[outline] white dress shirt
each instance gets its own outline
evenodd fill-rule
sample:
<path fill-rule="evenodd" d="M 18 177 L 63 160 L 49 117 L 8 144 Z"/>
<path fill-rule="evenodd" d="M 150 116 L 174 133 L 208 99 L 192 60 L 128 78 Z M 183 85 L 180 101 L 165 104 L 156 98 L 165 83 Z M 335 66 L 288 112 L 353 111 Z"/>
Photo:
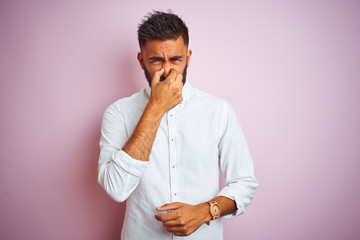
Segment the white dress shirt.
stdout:
<path fill-rule="evenodd" d="M 126 212 L 121 236 L 121 240 L 140 240 L 144 239 L 157 240 L 174 239 L 219 240 L 223 239 L 222 218 L 210 222 L 210 226 L 203 224 L 199 229 L 189 236 L 185 237 L 179 237 L 168 232 L 161 222 L 157 221 L 153 215 L 161 213 L 154 208 L 173 202 L 181 202 L 193 205 L 209 201 L 217 196 L 224 196 L 236 201 L 237 211 L 225 217 L 234 217 L 245 212 L 245 208 L 254 196 L 258 183 L 254 175 L 254 168 L 252 160 L 242 129 L 232 108 L 227 102 L 191 87 L 187 81 L 183 88 L 183 101 L 163 116 L 154 141 L 148 161 L 135 160 L 122 150 L 135 129 L 144 111 L 149 99 L 151 88 L 147 87 L 127 98 L 123 98 L 108 106 L 104 114 L 101 132 L 98 180 L 100 184 L 115 201 L 121 202 L 126 200 Z M 226 179 L 225 187 L 219 191 L 219 172 L 221 168 Z"/>

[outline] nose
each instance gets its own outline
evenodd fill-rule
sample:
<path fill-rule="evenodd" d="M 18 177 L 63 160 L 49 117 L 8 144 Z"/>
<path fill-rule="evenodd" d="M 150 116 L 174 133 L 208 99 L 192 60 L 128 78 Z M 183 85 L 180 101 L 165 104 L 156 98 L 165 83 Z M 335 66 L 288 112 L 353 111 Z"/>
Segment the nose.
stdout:
<path fill-rule="evenodd" d="M 167 62 L 164 62 L 163 66 L 164 70 L 163 76 L 166 78 L 169 74 L 171 69 L 170 66 L 169 62 L 165 61 Z"/>

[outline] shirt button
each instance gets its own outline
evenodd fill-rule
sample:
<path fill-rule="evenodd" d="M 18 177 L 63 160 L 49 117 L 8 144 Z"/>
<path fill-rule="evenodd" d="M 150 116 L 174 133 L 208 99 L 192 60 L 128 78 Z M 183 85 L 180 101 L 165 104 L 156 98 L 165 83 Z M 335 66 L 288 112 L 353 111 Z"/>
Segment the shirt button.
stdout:
<path fill-rule="evenodd" d="M 173 141 L 174 141 L 174 139 L 170 139 Z"/>
<path fill-rule="evenodd" d="M 173 194 L 176 196 L 177 194 L 178 193 Z"/>
<path fill-rule="evenodd" d="M 174 166 L 171 167 L 175 168 L 175 164 Z"/>
<path fill-rule="evenodd" d="M 172 113 L 170 116 L 171 117 L 173 117 Z"/>

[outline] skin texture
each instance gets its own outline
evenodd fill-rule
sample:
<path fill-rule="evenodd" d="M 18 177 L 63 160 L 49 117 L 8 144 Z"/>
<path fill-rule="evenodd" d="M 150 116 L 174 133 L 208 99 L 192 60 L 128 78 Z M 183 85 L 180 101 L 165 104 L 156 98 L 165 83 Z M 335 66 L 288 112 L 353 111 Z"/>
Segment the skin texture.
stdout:
<path fill-rule="evenodd" d="M 157 40 L 147 40 L 145 45 L 137 55 L 138 60 L 142 69 L 146 68 L 151 77 L 151 93 L 149 101 L 139 122 L 133 134 L 122 150 L 133 158 L 142 161 L 148 161 L 154 139 L 163 115 L 182 101 L 182 90 L 183 86 L 182 77 L 185 67 L 189 67 L 190 59 L 192 51 L 187 49 L 182 37 L 175 40 L 167 40 L 163 41 Z M 209 204 L 205 202 L 197 205 L 193 205 L 177 202 L 163 205 L 163 206 L 156 208 L 159 212 L 172 210 L 172 212 L 164 214 L 158 214 L 154 217 L 162 223 L 164 227 L 175 235 L 181 236 L 185 236 L 189 235 L 195 231 L 203 224 L 211 220 L 211 216 L 209 212 Z M 229 214 L 236 210 L 236 206 L 234 201 L 228 198 L 220 196 L 210 201 L 216 201 L 220 206 L 223 215 Z"/>
<path fill-rule="evenodd" d="M 155 218 L 163 223 L 163 226 L 167 228 L 167 230 L 175 235 L 180 236 L 187 236 L 195 231 L 203 224 L 211 220 L 212 218 L 209 212 L 209 205 L 207 202 L 196 205 L 191 205 L 177 202 L 175 203 L 166 204 L 161 207 L 155 208 L 159 211 L 163 211 L 174 210 L 171 212 L 166 214 L 160 215 L 155 215 Z M 210 201 L 216 201 L 219 205 L 221 209 L 221 216 L 229 214 L 235 211 L 236 209 L 235 201 L 225 197 L 219 196 Z"/>
<path fill-rule="evenodd" d="M 164 72 L 164 68 L 162 68 L 154 73 L 151 86 L 151 96 L 142 116 L 134 132 L 127 143 L 122 150 L 135 159 L 143 161 L 148 161 L 153 142 L 158 128 L 163 115 L 182 101 L 182 75 L 173 70 L 170 73 L 164 81 L 160 82 L 160 77 Z"/>
<path fill-rule="evenodd" d="M 147 40 L 145 45 L 138 54 L 138 60 L 142 69 L 144 70 L 144 64 L 150 75 L 151 76 L 162 68 L 164 69 L 163 77 L 167 77 L 172 69 L 179 73 L 183 73 L 185 66 L 189 67 L 192 51 L 187 49 L 187 46 L 184 44 L 182 36 L 175 40 L 167 40 L 163 41 L 159 40 Z"/>

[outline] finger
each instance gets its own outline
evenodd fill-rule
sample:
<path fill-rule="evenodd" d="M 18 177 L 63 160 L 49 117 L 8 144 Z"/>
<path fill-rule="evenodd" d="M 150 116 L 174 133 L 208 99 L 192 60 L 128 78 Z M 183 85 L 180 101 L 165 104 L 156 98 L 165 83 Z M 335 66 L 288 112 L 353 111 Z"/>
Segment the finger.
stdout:
<path fill-rule="evenodd" d="M 182 82 L 183 76 L 182 74 L 177 74 L 175 81 L 178 82 Z"/>
<path fill-rule="evenodd" d="M 166 229 L 170 232 L 180 232 L 181 230 L 181 228 L 179 227 L 169 227 Z"/>
<path fill-rule="evenodd" d="M 176 202 L 174 203 L 166 204 L 160 207 L 155 208 L 159 211 L 163 211 L 174 210 L 184 206 L 186 205 L 184 203 Z"/>
<path fill-rule="evenodd" d="M 174 235 L 179 236 L 189 236 L 187 235 L 182 232 L 173 232 Z"/>
<path fill-rule="evenodd" d="M 155 218 L 159 221 L 165 222 L 173 220 L 175 220 L 177 216 L 177 213 L 173 212 L 169 212 L 171 213 L 163 214 L 162 215 L 160 214 L 155 215 Z"/>
<path fill-rule="evenodd" d="M 166 69 L 162 68 L 161 69 L 155 72 L 152 79 L 152 85 L 155 84 L 157 84 L 160 80 L 160 78 L 164 72 L 164 70 Z"/>
<path fill-rule="evenodd" d="M 186 236 L 186 235 L 183 228 L 181 227 L 171 227 L 167 228 L 168 233 L 169 232 L 171 232 L 175 235 L 180 236 Z"/>
<path fill-rule="evenodd" d="M 182 79 L 179 83 L 178 81 L 179 88 L 178 91 L 181 95 L 183 88 L 184 84 L 182 83 Z"/>
<path fill-rule="evenodd" d="M 163 226 L 168 227 L 181 226 L 178 222 L 178 220 L 168 220 L 170 221 L 163 222 Z"/>
<path fill-rule="evenodd" d="M 165 81 L 173 79 L 171 80 L 175 80 L 177 75 L 178 75 L 177 71 L 173 69 L 171 69 L 169 74 L 166 78 Z"/>
<path fill-rule="evenodd" d="M 157 215 L 159 214 L 153 216 L 155 216 L 155 217 L 158 221 L 162 221 L 162 215 Z"/>

